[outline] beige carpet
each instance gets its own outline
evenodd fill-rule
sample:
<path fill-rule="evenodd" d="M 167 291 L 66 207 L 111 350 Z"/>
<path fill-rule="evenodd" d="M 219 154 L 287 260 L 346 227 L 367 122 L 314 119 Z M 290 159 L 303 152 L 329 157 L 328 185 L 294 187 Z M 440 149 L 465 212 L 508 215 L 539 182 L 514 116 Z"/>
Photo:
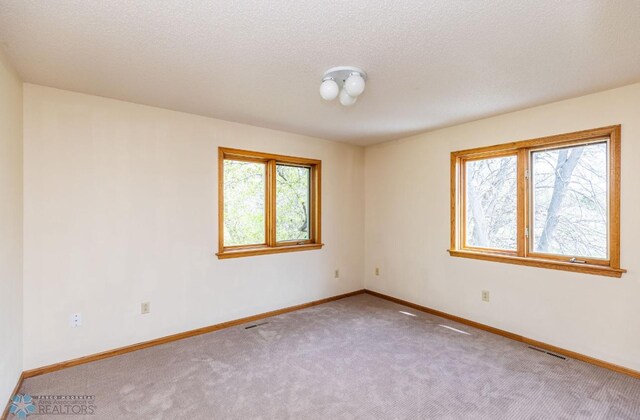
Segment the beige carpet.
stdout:
<path fill-rule="evenodd" d="M 38 395 L 94 395 L 95 415 L 29 416 L 41 419 L 353 419 L 640 419 L 640 380 L 570 359 L 565 360 L 531 349 L 526 345 L 367 295 L 357 296 L 264 320 L 265 324 L 246 329 L 247 324 L 28 379 L 23 384 L 20 392 Z"/>

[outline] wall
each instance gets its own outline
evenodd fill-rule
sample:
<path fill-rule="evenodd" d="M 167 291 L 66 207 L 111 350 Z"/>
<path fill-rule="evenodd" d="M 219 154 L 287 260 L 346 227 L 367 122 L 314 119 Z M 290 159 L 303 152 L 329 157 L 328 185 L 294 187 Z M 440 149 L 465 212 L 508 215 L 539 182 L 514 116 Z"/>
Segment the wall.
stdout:
<path fill-rule="evenodd" d="M 640 234 L 640 175 L 640 83 L 629 86 L 452 127 L 366 148 L 366 242 L 365 284 L 367 288 L 627 367 L 640 371 L 640 257 L 638 245 Z M 621 250 L 622 266 L 629 272 L 619 279 L 450 257 L 447 253 L 450 237 L 450 152 L 458 150 L 575 131 L 622 123 L 622 151 Z M 490 290 L 491 303 L 481 302 L 481 290 Z M 380 276 L 373 275 L 375 266 L 380 267 Z"/>
<path fill-rule="evenodd" d="M 364 150 L 359 147 L 129 103 L 33 85 L 24 84 L 24 250 L 25 318 L 24 369 L 29 369 L 183 331 L 361 289 L 363 285 L 364 189 Z M 224 260 L 217 260 L 217 146 L 229 147 L 323 159 L 323 240 L 326 246 L 321 250 Z M 83 314 L 83 327 L 73 329 L 68 325 L 71 313 Z M 140 303 L 151 301 L 151 314 L 140 316 Z M 334 279 L 335 268 L 340 268 L 340 279 Z"/>
<path fill-rule="evenodd" d="M 22 83 L 0 50 L 0 411 L 4 410 L 5 404 L 17 383 L 22 370 L 22 326 L 23 299 L 22 276 Z"/>
<path fill-rule="evenodd" d="M 640 84 L 486 119 L 363 149 L 343 144 L 28 84 L 24 88 L 24 257 L 25 313 L 24 370 L 129 344 L 362 288 L 362 268 L 368 288 L 640 371 L 640 275 L 635 238 L 640 236 L 640 179 L 633 168 L 640 167 Z M 449 257 L 449 155 L 451 151 L 579 130 L 622 123 L 622 266 L 630 271 L 618 279 Z M 217 238 L 217 146 L 233 147 L 323 159 L 323 239 L 327 246 L 320 251 L 220 260 L 215 257 Z M 8 293 L 1 293 L 3 318 L 1 343 L 12 342 L 2 365 L 2 389 L 15 384 L 21 363 L 12 361 L 21 351 L 15 325 L 20 325 L 20 285 L 19 246 L 7 248 L 14 264 Z M 12 147 L 0 156 L 18 156 L 0 167 L 11 174 L 0 186 L 16 198 L 3 203 L 1 222 L 9 218 L 14 243 L 19 243 L 19 127 L 20 113 L 15 111 L 9 125 L 2 119 L 2 131 L 8 126 Z M 5 94 L 1 104 L 20 102 L 19 83 L 5 71 L 0 77 Z M 69 315 L 82 311 L 84 326 L 76 329 L 69 328 Z M 140 302 L 151 301 L 151 315 L 140 316 Z M 491 303 L 481 303 L 480 290 L 491 290 Z M 340 268 L 341 279 L 333 279 L 333 269 Z"/>

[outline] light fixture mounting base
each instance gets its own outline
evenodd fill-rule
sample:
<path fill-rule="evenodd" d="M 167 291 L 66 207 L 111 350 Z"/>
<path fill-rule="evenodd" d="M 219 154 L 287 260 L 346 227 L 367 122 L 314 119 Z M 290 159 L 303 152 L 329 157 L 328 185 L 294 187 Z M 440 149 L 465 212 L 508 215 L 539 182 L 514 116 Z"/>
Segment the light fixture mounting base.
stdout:
<path fill-rule="evenodd" d="M 334 67 L 328 70 L 324 73 L 323 80 L 331 78 L 338 83 L 341 84 L 353 73 L 359 73 L 366 82 L 367 78 L 367 75 L 365 71 L 357 67 L 349 66 L 337 66 L 339 67 Z"/>

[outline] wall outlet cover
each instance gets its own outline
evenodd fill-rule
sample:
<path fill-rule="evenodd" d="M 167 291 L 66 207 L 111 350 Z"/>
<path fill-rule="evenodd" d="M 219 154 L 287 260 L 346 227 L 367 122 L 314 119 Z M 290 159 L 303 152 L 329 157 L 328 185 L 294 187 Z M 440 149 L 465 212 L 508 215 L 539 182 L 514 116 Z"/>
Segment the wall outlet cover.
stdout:
<path fill-rule="evenodd" d="M 484 290 L 483 292 L 482 290 L 482 300 L 486 302 L 489 302 L 490 300 L 490 295 L 489 291 Z"/>
<path fill-rule="evenodd" d="M 145 302 L 141 303 L 141 314 L 146 314 L 150 313 L 150 302 Z"/>
<path fill-rule="evenodd" d="M 82 324 L 82 314 L 80 313 L 75 313 L 70 316 L 70 325 L 72 328 L 76 328 L 81 326 Z"/>

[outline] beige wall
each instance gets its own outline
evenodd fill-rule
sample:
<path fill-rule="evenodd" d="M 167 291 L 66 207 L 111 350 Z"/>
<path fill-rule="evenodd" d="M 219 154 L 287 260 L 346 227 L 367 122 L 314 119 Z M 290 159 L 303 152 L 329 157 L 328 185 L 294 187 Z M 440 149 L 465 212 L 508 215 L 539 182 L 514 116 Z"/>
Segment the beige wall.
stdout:
<path fill-rule="evenodd" d="M 14 388 L 22 370 L 22 327 L 23 296 L 22 279 L 22 83 L 0 50 L 0 411 L 4 410 L 5 404 Z"/>
<path fill-rule="evenodd" d="M 24 240 L 25 328 L 24 365 L 27 369 L 236 318 L 359 289 L 368 288 L 635 369 L 640 371 L 640 277 L 635 238 L 640 237 L 640 224 L 634 217 L 640 210 L 640 140 L 640 84 L 469 123 L 363 149 L 328 141 L 28 84 L 24 88 L 25 217 Z M 451 151 L 579 130 L 622 123 L 622 263 L 629 273 L 617 279 L 449 257 L 449 155 Z M 229 260 L 215 259 L 217 236 L 217 198 L 216 147 L 224 146 L 323 159 L 323 250 Z M 69 328 L 69 315 L 82 311 L 84 327 Z M 141 301 L 151 301 L 151 314 L 143 316 L 139 313 Z M 481 303 L 480 290 L 491 291 L 491 303 Z M 332 278 L 337 267 L 342 278 Z M 380 276 L 373 275 L 376 266 L 381 268 Z"/>
<path fill-rule="evenodd" d="M 28 369 L 183 331 L 356 290 L 363 288 L 364 186 L 364 150 L 359 147 L 50 88 L 24 84 L 25 186 L 24 230 L 25 332 L 24 369 Z M 217 146 L 222 146 L 323 159 L 323 241 L 327 244 L 322 250 L 224 260 L 217 260 Z M 69 316 L 75 312 L 83 313 L 83 326 L 74 330 L 69 325 Z M 140 316 L 140 302 L 151 301 L 151 314 Z M 335 268 L 340 270 L 340 279 L 334 279 Z"/>
<path fill-rule="evenodd" d="M 368 148 L 366 152 L 366 257 L 365 284 L 367 288 L 470 319 L 640 371 L 640 257 L 638 245 L 640 234 L 640 116 L 640 84 L 621 88 L 444 129 Z M 622 266 L 630 271 L 620 279 L 450 257 L 447 253 L 450 236 L 449 214 L 450 208 L 449 153 L 452 151 L 598 127 L 622 123 L 622 243 Z M 491 303 L 481 302 L 481 290 L 490 290 Z M 373 275 L 375 266 L 380 266 L 380 276 Z"/>

